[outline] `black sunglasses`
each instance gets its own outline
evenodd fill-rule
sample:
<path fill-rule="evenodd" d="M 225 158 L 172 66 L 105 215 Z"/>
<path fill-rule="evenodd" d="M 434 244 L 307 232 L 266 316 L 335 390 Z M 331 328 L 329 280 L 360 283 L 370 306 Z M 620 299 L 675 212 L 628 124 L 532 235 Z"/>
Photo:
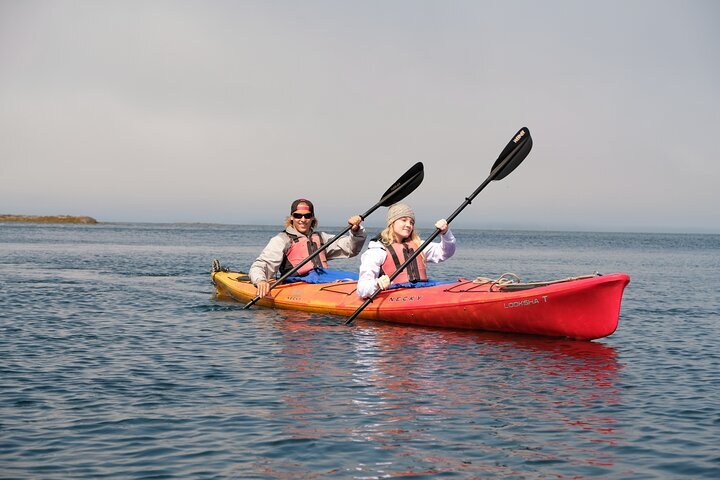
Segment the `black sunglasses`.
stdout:
<path fill-rule="evenodd" d="M 311 213 L 307 213 L 303 214 L 299 213 L 294 213 L 293 212 L 292 217 L 296 219 L 306 218 L 304 219 L 309 219 L 313 218 L 313 214 Z"/>

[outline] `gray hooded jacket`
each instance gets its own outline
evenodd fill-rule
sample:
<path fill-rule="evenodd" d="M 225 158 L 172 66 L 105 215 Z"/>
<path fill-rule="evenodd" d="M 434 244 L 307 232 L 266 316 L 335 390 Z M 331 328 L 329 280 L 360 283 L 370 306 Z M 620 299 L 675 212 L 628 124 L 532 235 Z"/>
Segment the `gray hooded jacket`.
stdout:
<path fill-rule="evenodd" d="M 290 226 L 272 238 L 251 266 L 248 274 L 252 283 L 256 284 L 264 280 L 272 280 L 278 271 L 285 255 L 291 245 L 292 240 L 285 232 L 298 236 L 304 236 Z M 328 261 L 337 258 L 347 258 L 355 256 L 362 250 L 366 237 L 366 232 L 362 224 L 357 232 L 350 230 L 348 234 L 334 242 L 324 251 Z M 324 245 L 335 235 L 319 232 Z"/>

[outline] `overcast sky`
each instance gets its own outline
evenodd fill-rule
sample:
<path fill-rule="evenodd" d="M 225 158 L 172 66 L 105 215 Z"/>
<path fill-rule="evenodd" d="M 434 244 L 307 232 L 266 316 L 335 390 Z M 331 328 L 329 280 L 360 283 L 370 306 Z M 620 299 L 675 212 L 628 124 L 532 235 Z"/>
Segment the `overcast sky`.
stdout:
<path fill-rule="evenodd" d="M 528 126 L 535 142 L 531 154 L 510 176 L 489 185 L 452 224 L 457 227 L 693 232 L 720 232 L 720 163 L 718 141 L 720 121 L 720 2 L 695 0 L 525 1 L 64 1 L 0 0 L 0 213 L 90 215 L 102 221 L 195 222 L 280 225 L 295 197 L 310 197 L 322 225 L 340 225 L 349 215 L 369 210 L 392 183 L 418 160 L 425 164 L 425 182 L 405 200 L 415 208 L 420 226 L 452 213 L 485 179 L 496 157 L 519 128 Z M 371 227 L 384 222 L 384 207 L 367 219 Z"/>

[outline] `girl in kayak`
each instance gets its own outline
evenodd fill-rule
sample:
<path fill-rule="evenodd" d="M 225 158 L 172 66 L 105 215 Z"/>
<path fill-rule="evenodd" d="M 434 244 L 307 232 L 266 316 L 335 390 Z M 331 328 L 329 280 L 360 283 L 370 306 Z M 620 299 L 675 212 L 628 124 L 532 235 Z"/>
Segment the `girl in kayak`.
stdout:
<path fill-rule="evenodd" d="M 389 276 L 393 274 L 422 243 L 414 228 L 415 218 L 414 212 L 408 205 L 401 203 L 396 203 L 389 208 L 387 214 L 387 226 L 378 237 L 369 243 L 368 248 L 362 256 L 357 287 L 357 293 L 362 299 L 371 296 L 378 288 L 385 291 L 390 285 Z M 393 284 L 403 284 L 408 283 L 415 284 L 428 281 L 425 268 L 426 262 L 438 263 L 447 260 L 455 253 L 455 237 L 449 229 L 446 219 L 436 221 L 435 226 L 441 233 L 441 241 L 429 244 L 394 280 Z"/>
<path fill-rule="evenodd" d="M 318 222 L 315 217 L 313 203 L 306 199 L 297 199 L 291 205 L 290 213 L 285 222 L 285 229 L 272 238 L 251 266 L 248 274 L 252 283 L 256 286 L 258 296 L 262 298 L 269 292 L 271 281 L 278 273 L 282 275 L 290 271 L 331 239 L 334 235 L 313 231 Z M 348 218 L 348 224 L 352 225 L 348 235 L 336 241 L 312 260 L 301 267 L 295 275 L 300 276 L 307 275 L 314 270 L 318 271 L 327 267 L 327 261 L 332 259 L 353 257 L 361 251 L 366 237 L 365 229 L 361 224 L 362 218 L 358 215 Z"/>

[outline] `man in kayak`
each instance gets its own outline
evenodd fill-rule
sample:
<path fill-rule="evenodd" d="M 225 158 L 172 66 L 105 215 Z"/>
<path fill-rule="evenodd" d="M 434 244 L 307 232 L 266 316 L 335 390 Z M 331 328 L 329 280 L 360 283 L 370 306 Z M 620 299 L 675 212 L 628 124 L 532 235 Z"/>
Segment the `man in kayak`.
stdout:
<path fill-rule="evenodd" d="M 362 256 L 356 293 L 362 298 L 370 297 L 377 288 L 384 290 L 390 286 L 389 277 L 406 261 L 422 242 L 414 228 L 415 216 L 410 206 L 398 202 L 388 209 L 386 227 L 375 240 L 370 241 L 368 248 Z M 426 262 L 438 263 L 446 260 L 454 254 L 456 241 L 445 219 L 436 221 L 435 226 L 441 232 L 441 242 L 430 243 L 425 250 L 412 261 L 394 280 L 393 285 L 405 284 L 419 286 L 435 284 L 428 280 L 426 273 Z"/>
<path fill-rule="evenodd" d="M 269 292 L 271 281 L 277 274 L 284 275 L 330 240 L 334 236 L 323 232 L 314 232 L 318 222 L 314 215 L 314 206 L 308 199 L 298 199 L 291 204 L 290 215 L 285 222 L 285 229 L 272 238 L 251 266 L 248 274 L 252 283 L 256 286 L 258 296 L 262 298 Z M 356 256 L 361 250 L 367 237 L 360 215 L 349 217 L 348 222 L 352 227 L 347 236 L 339 239 L 298 270 L 295 275 L 306 276 L 314 272 L 324 273 L 328 261 L 337 258 L 347 258 Z"/>

